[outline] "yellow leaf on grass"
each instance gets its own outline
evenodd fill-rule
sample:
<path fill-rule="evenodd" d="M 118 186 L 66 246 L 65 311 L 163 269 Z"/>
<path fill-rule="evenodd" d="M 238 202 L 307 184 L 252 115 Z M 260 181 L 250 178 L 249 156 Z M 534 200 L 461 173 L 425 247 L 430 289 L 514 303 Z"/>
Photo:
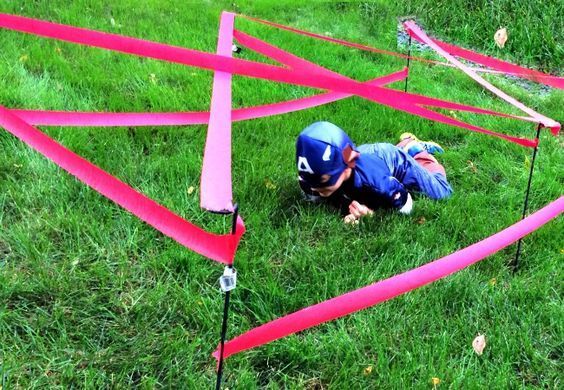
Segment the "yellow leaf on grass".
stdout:
<path fill-rule="evenodd" d="M 276 190 L 277 188 L 276 184 L 274 183 L 269 179 L 266 179 L 264 180 L 265 186 L 268 190 Z"/>
<path fill-rule="evenodd" d="M 190 196 L 194 191 L 195 189 L 193 186 L 189 186 L 191 187 L 188 187 L 187 192 Z"/>
<path fill-rule="evenodd" d="M 19 58 L 20 63 L 21 62 L 25 62 L 28 61 L 29 57 L 29 56 L 25 54 L 23 55 Z"/>
<path fill-rule="evenodd" d="M 491 278 L 489 282 L 490 286 L 492 286 L 496 285 L 497 281 L 496 278 Z"/>
<path fill-rule="evenodd" d="M 508 38 L 507 29 L 505 28 L 499 28 L 494 35 L 494 40 L 496 44 L 499 48 L 504 48 L 504 46 Z"/>
<path fill-rule="evenodd" d="M 440 378 L 436 377 L 433 377 L 431 380 L 433 385 L 435 386 L 439 385 L 441 381 Z"/>
<path fill-rule="evenodd" d="M 372 373 L 373 367 L 374 366 L 367 366 L 365 369 L 364 367 L 363 374 L 366 376 L 370 375 Z"/>
<path fill-rule="evenodd" d="M 486 346 L 486 342 L 485 335 L 480 335 L 480 334 L 472 341 L 472 346 L 476 354 L 481 355 Z"/>

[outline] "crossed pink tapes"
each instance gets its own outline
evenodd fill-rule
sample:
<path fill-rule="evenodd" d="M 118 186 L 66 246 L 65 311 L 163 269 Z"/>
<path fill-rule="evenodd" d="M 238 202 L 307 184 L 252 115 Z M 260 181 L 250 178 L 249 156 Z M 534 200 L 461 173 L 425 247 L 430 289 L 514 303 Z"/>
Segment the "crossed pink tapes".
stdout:
<path fill-rule="evenodd" d="M 315 38 L 364 50 L 405 57 L 404 55 L 320 35 L 255 18 L 223 11 L 220 24 L 217 54 L 208 53 L 139 39 L 48 22 L 15 15 L 0 14 L 0 27 L 55 39 L 207 69 L 215 71 L 210 112 L 130 113 L 68 112 L 10 109 L 0 106 L 0 125 L 27 144 L 88 185 L 182 245 L 208 258 L 224 264 L 232 264 L 240 240 L 245 230 L 242 219 L 238 216 L 236 234 L 219 235 L 208 232 L 192 224 L 51 139 L 32 125 L 81 126 L 141 126 L 209 124 L 201 178 L 201 206 L 210 211 L 233 212 L 231 170 L 231 122 L 281 114 L 318 106 L 354 95 L 425 118 L 497 137 L 527 147 L 536 147 L 538 141 L 509 135 L 478 127 L 432 110 L 428 107 L 491 115 L 533 122 L 550 129 L 555 136 L 561 127 L 559 123 L 538 113 L 509 96 L 479 76 L 477 70 L 512 74 L 563 89 L 564 83 L 562 78 L 524 68 L 429 38 L 413 21 L 403 24 L 413 37 L 427 44 L 450 63 L 410 58 L 458 68 L 497 96 L 524 112 L 527 116 L 516 116 L 410 93 L 389 89 L 383 86 L 408 77 L 405 69 L 364 82 L 359 82 L 305 60 L 249 35 L 234 29 L 235 16 L 239 16 L 274 27 Z M 307 308 L 258 327 L 226 343 L 225 357 L 374 305 L 458 271 L 498 251 L 561 214 L 564 209 L 563 196 L 522 221 L 476 244 L 418 268 Z M 231 104 L 231 79 L 233 74 L 316 88 L 329 91 L 315 96 L 271 104 L 233 110 Z M 231 48 L 234 38 L 242 45 L 282 64 L 278 66 L 231 58 Z M 454 56 L 490 67 L 490 70 L 470 68 L 457 60 Z"/>

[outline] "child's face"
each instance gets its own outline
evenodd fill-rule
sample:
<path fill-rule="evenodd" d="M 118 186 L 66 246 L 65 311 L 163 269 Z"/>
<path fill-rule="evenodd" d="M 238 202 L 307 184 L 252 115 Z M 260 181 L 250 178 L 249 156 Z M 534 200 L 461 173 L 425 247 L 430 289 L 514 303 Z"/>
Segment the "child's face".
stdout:
<path fill-rule="evenodd" d="M 351 174 L 351 168 L 346 168 L 340 175 L 337 181 L 332 186 L 312 188 L 313 191 L 318 192 L 321 197 L 328 197 L 332 195 L 335 191 L 339 189 L 343 182 L 349 179 Z M 327 177 L 322 177 L 323 182 L 329 181 L 330 177 L 327 174 Z"/>

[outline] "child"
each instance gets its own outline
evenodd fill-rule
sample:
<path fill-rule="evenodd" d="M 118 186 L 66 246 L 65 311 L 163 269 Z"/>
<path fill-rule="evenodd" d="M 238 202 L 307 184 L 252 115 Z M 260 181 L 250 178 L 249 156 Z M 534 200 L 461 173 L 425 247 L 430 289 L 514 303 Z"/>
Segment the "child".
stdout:
<path fill-rule="evenodd" d="M 296 160 L 300 186 L 309 200 L 316 201 L 321 197 L 326 198 L 339 207 L 345 216 L 345 223 L 355 223 L 363 216 L 372 213 L 374 209 L 382 207 L 394 208 L 405 214 L 409 214 L 413 207 L 413 201 L 408 190 L 421 192 L 433 199 L 441 199 L 450 196 L 452 190 L 446 179 L 445 171 L 432 154 L 444 152 L 442 148 L 434 142 L 422 142 L 410 133 L 405 133 L 400 136 L 400 143 L 396 146 L 386 143 L 379 143 L 362 145 L 356 148 L 346 133 L 334 124 L 327 122 L 316 122 L 304 129 L 298 137 L 296 147 Z"/>

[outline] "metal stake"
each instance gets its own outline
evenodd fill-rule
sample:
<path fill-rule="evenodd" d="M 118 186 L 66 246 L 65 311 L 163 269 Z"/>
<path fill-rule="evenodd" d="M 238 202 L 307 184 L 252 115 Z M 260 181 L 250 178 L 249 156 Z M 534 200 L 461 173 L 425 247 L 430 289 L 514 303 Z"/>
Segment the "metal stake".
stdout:
<path fill-rule="evenodd" d="M 409 35 L 408 48 L 407 60 L 407 64 L 408 72 L 405 81 L 404 92 L 407 92 L 408 86 L 408 82 L 410 65 L 411 49 L 412 39 L 411 35 Z"/>
<path fill-rule="evenodd" d="M 226 338 L 228 319 L 230 299 L 231 289 L 235 288 L 234 283 L 231 288 L 225 290 L 224 309 L 222 326 L 220 340 L 219 362 L 218 366 L 216 386 L 216 390 L 220 390 L 222 380 L 224 357 L 224 346 Z M 236 203 L 232 214 L 233 218 L 231 234 L 234 235 L 236 234 L 236 230 L 238 215 L 238 206 Z M 224 272 L 224 277 L 229 270 L 233 270 L 233 265 L 231 264 L 226 267 L 226 272 Z"/>
<path fill-rule="evenodd" d="M 536 145 L 534 149 L 531 162 L 527 188 L 525 196 L 524 203 L 522 218 L 523 219 L 525 218 L 528 210 L 529 195 L 530 193 L 535 161 L 538 149 L 539 142 L 540 136 L 540 132 L 542 128 L 542 124 L 539 123 L 537 127 L 536 140 Z M 516 254 L 514 259 L 510 265 L 514 273 L 518 270 L 519 258 L 521 250 L 522 243 L 522 239 L 519 239 Z"/>

